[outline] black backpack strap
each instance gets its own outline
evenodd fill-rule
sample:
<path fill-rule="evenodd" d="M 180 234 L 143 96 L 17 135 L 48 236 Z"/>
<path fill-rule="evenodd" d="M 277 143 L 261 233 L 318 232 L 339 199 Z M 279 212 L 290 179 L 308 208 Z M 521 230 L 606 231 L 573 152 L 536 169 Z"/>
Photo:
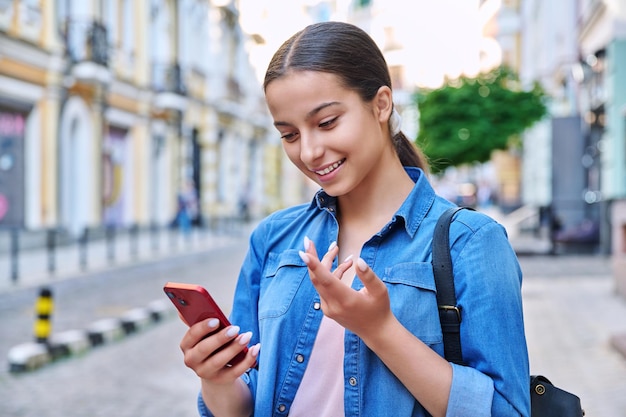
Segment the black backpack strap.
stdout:
<path fill-rule="evenodd" d="M 443 335 L 445 358 L 449 361 L 458 364 L 463 364 L 460 335 L 461 307 L 457 305 L 452 264 L 450 252 L 449 235 L 449 228 L 454 214 L 466 207 L 454 207 L 445 211 L 440 217 L 436 225 L 432 244 L 433 270 L 437 292 L 437 302 Z"/>

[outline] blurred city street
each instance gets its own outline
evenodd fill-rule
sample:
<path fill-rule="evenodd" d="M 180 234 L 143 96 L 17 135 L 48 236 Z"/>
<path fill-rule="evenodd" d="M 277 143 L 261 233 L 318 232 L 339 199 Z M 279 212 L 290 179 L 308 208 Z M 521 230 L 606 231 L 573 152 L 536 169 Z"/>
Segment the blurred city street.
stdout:
<path fill-rule="evenodd" d="M 626 359 L 611 344 L 611 337 L 626 332 L 626 301 L 615 294 L 611 273 L 610 258 L 596 255 L 553 256 L 539 255 L 519 257 L 526 277 L 523 286 L 527 337 L 531 362 L 531 372 L 546 375 L 555 385 L 580 395 L 587 417 L 626 417 Z M 178 344 L 185 326 L 172 314 L 163 321 L 114 343 L 95 348 L 79 356 L 63 359 L 30 372 L 10 373 L 6 364 L 0 370 L 0 400 L 4 415 L 15 417 L 154 416 L 194 416 L 197 382 L 195 375 L 184 366 Z M 245 253 L 248 231 L 234 235 L 208 235 L 204 247 L 141 261 L 81 274 L 75 273 L 39 281 L 52 289 L 56 306 L 52 318 L 53 332 L 83 328 L 96 319 L 119 316 L 125 311 L 163 299 L 162 285 L 169 280 L 199 283 L 209 288 L 221 305 L 228 311 L 238 268 Z M 31 282 L 15 289 L 3 283 L 0 295 L 0 353 L 5 359 L 11 346 L 32 340 L 35 301 L 39 286 Z M 529 242 L 513 241 L 515 247 Z"/>
<path fill-rule="evenodd" d="M 626 0 L 449 0 L 439 1 L 217 0 L 49 1 L 0 0 L 0 361 L 0 417 L 149 417 L 195 416 L 198 379 L 185 365 L 178 345 L 185 328 L 161 288 L 168 280 L 203 284 L 227 313 L 253 221 L 278 210 L 307 202 L 318 184 L 298 171 L 308 165 L 283 151 L 283 136 L 264 96 L 274 75 L 272 57 L 290 36 L 311 24 L 329 21 L 348 22 L 364 30 L 379 47 L 389 71 L 377 87 L 393 88 L 393 115 L 386 123 L 395 147 L 403 143 L 396 130 L 420 148 L 429 164 L 429 180 L 442 198 L 487 212 L 504 226 L 524 270 L 523 300 L 531 373 L 544 375 L 558 387 L 579 395 L 587 417 L 626 417 L 626 70 Z M 344 162 L 318 161 L 325 176 Z M 318 42 L 292 42 L 287 57 L 297 56 L 298 47 Z M 318 149 L 344 152 L 334 139 Z M 341 44 L 340 59 L 357 43 Z M 42 332 L 50 336 L 49 345 L 36 342 Z M 281 115 L 290 128 L 300 129 L 298 123 Z M 335 129 L 329 118 L 317 128 Z M 325 73 L 323 58 L 310 55 Z M 341 79 L 343 86 L 366 85 Z M 342 73 L 335 65 L 329 79 Z M 40 301 L 48 290 L 53 298 Z"/>

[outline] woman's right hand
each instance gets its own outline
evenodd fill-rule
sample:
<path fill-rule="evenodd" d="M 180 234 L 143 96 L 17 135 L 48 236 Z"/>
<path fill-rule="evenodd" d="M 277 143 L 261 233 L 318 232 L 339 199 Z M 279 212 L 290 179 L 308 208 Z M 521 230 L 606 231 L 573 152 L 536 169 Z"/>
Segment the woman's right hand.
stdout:
<path fill-rule="evenodd" d="M 252 336 L 251 332 L 239 334 L 239 326 L 232 326 L 216 331 L 220 322 L 216 319 L 207 319 L 190 327 L 181 340 L 180 347 L 184 355 L 184 364 L 194 371 L 205 383 L 221 385 L 232 383 L 237 379 L 247 370 L 255 366 L 260 346 L 259 344 L 250 347 L 244 359 L 240 362 L 232 366 L 226 364 L 246 347 Z M 218 351 L 223 345 L 223 349 Z"/>
<path fill-rule="evenodd" d="M 252 333 L 239 334 L 239 326 L 231 326 L 217 331 L 219 323 L 217 319 L 207 319 L 190 327 L 181 340 L 180 347 L 183 352 L 185 365 L 194 371 L 201 379 L 201 392 L 203 400 L 208 409 L 215 415 L 230 416 L 250 416 L 253 411 L 252 395 L 248 387 L 240 377 L 247 370 L 255 366 L 259 352 L 260 343 L 250 347 L 243 360 L 232 366 L 227 365 L 250 341 Z"/>

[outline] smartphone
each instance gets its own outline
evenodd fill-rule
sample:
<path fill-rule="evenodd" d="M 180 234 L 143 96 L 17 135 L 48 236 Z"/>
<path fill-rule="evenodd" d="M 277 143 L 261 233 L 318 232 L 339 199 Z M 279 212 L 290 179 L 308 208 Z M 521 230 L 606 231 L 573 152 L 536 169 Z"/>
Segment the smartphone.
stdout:
<path fill-rule="evenodd" d="M 189 326 L 208 318 L 217 318 L 220 323 L 217 330 L 230 326 L 230 322 L 206 289 L 199 285 L 174 282 L 167 282 L 163 288 L 165 293 L 175 306 Z M 228 364 L 230 366 L 236 364 L 245 358 L 246 353 L 248 349 L 246 347 L 231 360 Z M 229 345 L 224 344 L 218 351 Z"/>

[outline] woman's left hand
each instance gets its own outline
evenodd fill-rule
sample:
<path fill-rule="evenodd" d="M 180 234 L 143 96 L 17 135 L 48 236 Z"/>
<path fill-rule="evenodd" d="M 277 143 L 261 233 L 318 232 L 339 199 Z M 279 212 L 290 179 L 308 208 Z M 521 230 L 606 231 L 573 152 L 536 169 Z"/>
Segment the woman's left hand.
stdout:
<path fill-rule="evenodd" d="M 350 258 L 339 264 L 333 272 L 331 266 L 339 251 L 337 245 L 332 245 L 320 261 L 314 243 L 305 237 L 305 251 L 299 253 L 309 270 L 310 279 L 320 295 L 322 308 L 325 315 L 364 339 L 372 332 L 378 332 L 388 321 L 394 319 L 390 306 L 390 302 L 387 287 L 361 257 L 355 261 Z M 354 264 L 357 275 L 364 285 L 358 292 L 341 282 L 343 276 Z"/>

